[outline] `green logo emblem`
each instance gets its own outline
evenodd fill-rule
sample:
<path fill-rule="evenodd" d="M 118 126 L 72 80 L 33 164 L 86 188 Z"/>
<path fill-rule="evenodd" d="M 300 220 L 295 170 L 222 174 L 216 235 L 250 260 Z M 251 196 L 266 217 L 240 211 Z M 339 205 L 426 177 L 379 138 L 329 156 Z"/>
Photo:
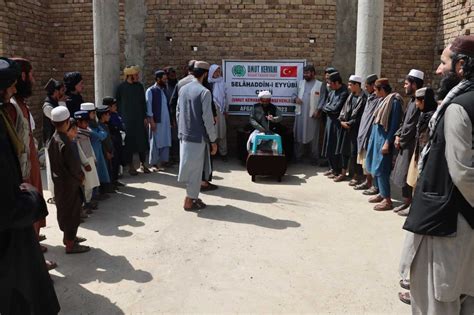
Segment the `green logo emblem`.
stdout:
<path fill-rule="evenodd" d="M 246 70 L 244 66 L 240 65 L 234 65 L 232 68 L 232 72 L 234 76 L 238 77 L 242 77 L 245 76 L 246 72 Z"/>

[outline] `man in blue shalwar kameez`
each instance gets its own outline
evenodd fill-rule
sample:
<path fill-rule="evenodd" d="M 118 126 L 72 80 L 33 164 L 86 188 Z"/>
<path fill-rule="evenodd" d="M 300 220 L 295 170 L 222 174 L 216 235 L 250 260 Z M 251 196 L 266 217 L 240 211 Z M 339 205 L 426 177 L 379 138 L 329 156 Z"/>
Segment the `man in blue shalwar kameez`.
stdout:
<path fill-rule="evenodd" d="M 168 101 L 165 92 L 167 77 L 164 71 L 160 70 L 155 73 L 156 83 L 147 89 L 146 94 L 147 113 L 146 113 L 150 128 L 150 141 L 149 162 L 156 170 L 160 170 L 160 164 L 167 163 L 169 160 L 169 152 L 171 145 L 171 129 L 170 116 L 168 106 Z"/>
<path fill-rule="evenodd" d="M 367 151 L 366 167 L 368 172 L 373 176 L 380 191 L 379 194 L 370 198 L 369 202 L 374 203 L 378 203 L 373 209 L 379 211 L 392 210 L 393 206 L 390 194 L 390 175 L 392 167 L 395 133 L 399 129 L 403 108 L 403 98 L 396 92 L 392 93 L 392 89 L 387 78 L 381 78 L 375 82 L 375 90 L 377 97 L 381 97 L 382 99 L 374 113 L 374 123 L 372 129 Z"/>

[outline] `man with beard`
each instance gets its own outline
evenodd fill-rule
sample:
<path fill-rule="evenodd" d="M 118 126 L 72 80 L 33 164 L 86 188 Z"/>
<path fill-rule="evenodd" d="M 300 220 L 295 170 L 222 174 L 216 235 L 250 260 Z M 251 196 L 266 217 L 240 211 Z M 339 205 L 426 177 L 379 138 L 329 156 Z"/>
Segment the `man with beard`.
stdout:
<path fill-rule="evenodd" d="M 84 86 L 82 75 L 78 72 L 69 72 L 64 75 L 63 81 L 66 87 L 66 96 L 67 94 L 66 104 L 72 118 L 75 112 L 80 110 L 80 106 L 84 101 L 81 94 L 83 90 Z"/>
<path fill-rule="evenodd" d="M 203 82 L 208 73 L 210 65 L 206 62 L 200 61 L 196 61 L 193 72 L 194 80 L 182 87 L 179 91 L 179 95 L 177 117 L 179 126 L 180 152 L 180 161 L 178 181 L 186 183 L 186 195 L 183 207 L 185 211 L 196 211 L 206 207 L 202 200 L 198 198 L 201 187 L 201 180 L 204 172 L 207 178 L 211 172 L 210 155 L 216 154 L 217 150 L 216 137 L 216 133 L 211 105 L 212 96 L 209 90 L 203 86 Z"/>
<path fill-rule="evenodd" d="M 390 181 L 390 175 L 392 167 L 393 145 L 395 138 L 395 132 L 399 129 L 402 112 L 403 102 L 402 96 L 393 91 L 387 78 L 381 78 L 376 81 L 375 88 L 378 97 L 382 98 L 379 105 L 374 113 L 374 121 L 368 146 L 366 164 L 367 169 L 377 182 L 377 187 L 381 190 L 379 194 L 370 198 L 369 203 L 379 203 L 374 206 L 374 210 L 381 211 L 392 210 L 393 206 L 391 198 Z"/>
<path fill-rule="evenodd" d="M 348 90 L 346 85 L 342 83 L 342 78 L 338 72 L 334 72 L 329 75 L 327 82 L 331 90 L 328 96 L 328 100 L 322 109 L 327 116 L 323 148 L 323 154 L 329 161 L 330 170 L 324 173 L 324 175 L 331 179 L 335 178 L 341 174 L 341 157 L 336 152 L 337 137 L 341 128 L 341 125 L 338 119 L 341 110 L 345 102 L 349 95 Z"/>
<path fill-rule="evenodd" d="M 364 111 L 362 115 L 357 138 L 357 144 L 358 150 L 357 163 L 361 165 L 366 178 L 365 182 L 354 187 L 355 190 L 364 190 L 363 195 L 371 195 L 378 194 L 378 189 L 374 185 L 375 183 L 372 177 L 366 168 L 367 149 L 374 118 L 373 114 L 377 107 L 379 100 L 375 92 L 375 83 L 378 78 L 377 74 L 371 74 L 366 78 L 365 85 L 365 89 L 368 96 Z"/>
<path fill-rule="evenodd" d="M 26 102 L 28 98 L 32 95 L 32 90 L 35 80 L 33 74 L 33 69 L 31 64 L 28 60 L 20 58 L 12 58 L 20 68 L 21 73 L 18 77 L 16 86 L 17 92 L 11 99 L 11 104 L 5 108 L 9 114 L 12 121 L 15 126 L 16 131 L 22 140 L 26 151 L 19 157 L 23 178 L 23 182 L 33 185 L 40 194 L 43 192 L 39 160 L 31 125 L 31 121 L 32 117 L 28 106 Z M 34 223 L 34 227 L 39 242 L 40 239 L 40 229 L 46 226 L 46 218 L 44 217 Z M 56 268 L 55 262 L 46 261 L 49 270 Z M 40 246 L 43 252 L 47 251 L 47 247 Z"/>
<path fill-rule="evenodd" d="M 59 102 L 63 99 L 66 92 L 66 87 L 65 89 L 64 84 L 52 78 L 45 85 L 44 89 L 46 92 L 46 97 L 44 101 L 43 108 L 43 145 L 45 146 L 51 138 L 54 132 L 54 126 L 51 120 L 51 112 L 54 108 L 59 106 Z"/>
<path fill-rule="evenodd" d="M 315 79 L 316 72 L 313 65 L 306 65 L 303 70 L 303 76 L 304 80 L 300 81 L 298 85 L 298 96 L 295 101 L 299 109 L 295 111 L 294 133 L 295 141 L 295 157 L 296 161 L 301 161 L 304 155 L 305 145 L 310 144 L 311 150 L 311 163 L 317 165 L 319 158 L 319 133 L 321 120 L 318 116 L 318 107 L 320 100 L 320 93 L 323 86 L 321 82 Z"/>
<path fill-rule="evenodd" d="M 420 174 L 408 217 L 403 228 L 413 233 L 407 233 L 403 251 L 400 271 L 403 279 L 410 273 L 411 306 L 413 314 L 474 314 L 474 308 L 474 214 L 474 144 L 473 140 L 474 114 L 474 35 L 457 37 L 441 54 L 441 63 L 435 73 L 449 79 L 441 81 L 442 92 L 449 90 L 444 86 L 454 78 L 459 82 L 445 97 L 430 120 L 430 140 L 421 153 L 419 160 Z"/>
<path fill-rule="evenodd" d="M 173 67 L 165 67 L 163 70 L 165 73 L 167 77 L 165 92 L 168 101 L 170 100 L 173 94 L 175 88 L 178 82 L 176 71 Z M 170 103 L 166 104 L 169 105 L 169 104 Z"/>
<path fill-rule="evenodd" d="M 339 120 L 342 128 L 340 130 L 337 138 L 336 153 L 341 156 L 342 170 L 341 174 L 333 180 L 336 182 L 340 182 L 345 180 L 347 171 L 353 174 L 353 178 L 348 185 L 355 186 L 359 181 L 362 174 L 362 167 L 357 162 L 357 138 L 361 117 L 363 112 L 367 97 L 361 87 L 363 78 L 357 75 L 351 75 L 348 82 L 349 82 L 348 86 L 351 93 L 347 99 L 339 116 Z"/>
<path fill-rule="evenodd" d="M 133 158 L 134 154 L 138 153 L 141 165 L 140 167 L 144 174 L 152 172 L 146 167 L 146 153 L 148 145 L 147 140 L 146 126 L 148 125 L 148 121 L 146 117 L 146 103 L 144 87 L 139 81 L 139 68 L 136 66 L 129 66 L 124 69 L 125 80 L 118 86 L 116 93 L 116 98 L 119 111 L 124 120 L 126 129 L 125 144 L 125 161 L 129 166 L 129 174 L 133 176 L 139 175 L 133 162 Z"/>
<path fill-rule="evenodd" d="M 171 129 L 169 109 L 165 90 L 166 88 L 167 77 L 164 71 L 159 70 L 155 72 L 155 77 L 156 83 L 147 89 L 146 93 L 147 113 L 146 113 L 150 129 L 150 140 L 149 163 L 156 171 L 160 170 L 160 162 L 163 167 L 169 160 L 169 150 L 171 146 Z"/>
<path fill-rule="evenodd" d="M 22 182 L 22 173 L 17 156 L 24 151 L 23 142 L 16 132 L 15 127 L 8 116 L 5 107 L 10 103 L 10 99 L 16 92 L 15 84 L 17 79 L 21 74 L 21 68 L 11 60 L 6 58 L 0 58 L 0 146 L 1 150 L 0 159 L 0 198 L 2 202 L 2 211 L 0 211 L 0 267 L 0 314 L 58 314 L 60 307 L 49 274 L 32 224 L 47 215 L 47 209 L 43 198 L 33 186 Z"/>
<path fill-rule="evenodd" d="M 412 197 L 412 187 L 407 184 L 406 181 L 409 166 L 414 150 L 416 139 L 416 128 L 420 113 L 416 106 L 416 100 L 415 96 L 416 90 L 423 87 L 424 72 L 414 69 L 412 69 L 406 77 L 404 85 L 406 95 L 411 97 L 406 110 L 401 126 L 396 134 L 394 145 L 399 152 L 397 156 L 394 169 L 392 175 L 392 179 L 393 183 L 402 189 L 402 195 L 404 199 L 404 203 L 392 211 L 397 212 L 408 209 L 411 203 Z"/>

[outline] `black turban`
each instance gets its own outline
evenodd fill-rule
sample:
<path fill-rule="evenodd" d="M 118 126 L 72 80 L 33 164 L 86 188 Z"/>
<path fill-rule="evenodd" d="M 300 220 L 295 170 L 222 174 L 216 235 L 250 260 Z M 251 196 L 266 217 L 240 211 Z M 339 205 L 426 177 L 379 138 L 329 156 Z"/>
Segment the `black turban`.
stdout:
<path fill-rule="evenodd" d="M 64 75 L 64 83 L 66 87 L 67 91 L 74 91 L 77 84 L 82 81 L 82 75 L 78 72 L 69 72 Z"/>
<path fill-rule="evenodd" d="M 0 57 L 0 90 L 3 90 L 9 87 L 17 80 L 21 73 L 20 67 L 19 67 L 17 63 L 9 59 L 4 57 Z"/>

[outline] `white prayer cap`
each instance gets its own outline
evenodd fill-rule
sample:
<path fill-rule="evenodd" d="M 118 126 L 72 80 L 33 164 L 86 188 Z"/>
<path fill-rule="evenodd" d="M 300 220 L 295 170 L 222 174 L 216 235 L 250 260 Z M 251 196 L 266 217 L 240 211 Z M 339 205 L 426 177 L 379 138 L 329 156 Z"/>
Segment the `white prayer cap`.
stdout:
<path fill-rule="evenodd" d="M 95 111 L 96 109 L 94 103 L 82 103 L 80 107 L 80 110 L 85 111 Z"/>
<path fill-rule="evenodd" d="M 424 88 L 417 89 L 415 93 L 415 97 L 418 98 L 424 98 L 426 93 L 427 88 L 426 87 L 422 87 Z"/>
<path fill-rule="evenodd" d="M 51 120 L 54 122 L 62 122 L 67 120 L 70 118 L 70 114 L 68 109 L 66 108 L 68 107 L 59 106 L 57 107 L 55 107 L 51 112 Z"/>
<path fill-rule="evenodd" d="M 363 80 L 361 76 L 356 75 L 352 75 L 350 76 L 348 81 L 357 82 L 361 84 L 362 84 Z"/>
<path fill-rule="evenodd" d="M 210 64 L 204 61 L 196 61 L 194 65 L 194 68 L 197 69 L 209 70 L 210 66 Z"/>
<path fill-rule="evenodd" d="M 258 98 L 262 98 L 267 99 L 272 97 L 272 94 L 268 91 L 261 91 L 260 93 L 259 91 Z"/>
<path fill-rule="evenodd" d="M 424 73 L 422 71 L 414 69 L 411 69 L 408 75 L 409 76 L 411 76 L 417 78 L 421 80 L 424 80 Z"/>

